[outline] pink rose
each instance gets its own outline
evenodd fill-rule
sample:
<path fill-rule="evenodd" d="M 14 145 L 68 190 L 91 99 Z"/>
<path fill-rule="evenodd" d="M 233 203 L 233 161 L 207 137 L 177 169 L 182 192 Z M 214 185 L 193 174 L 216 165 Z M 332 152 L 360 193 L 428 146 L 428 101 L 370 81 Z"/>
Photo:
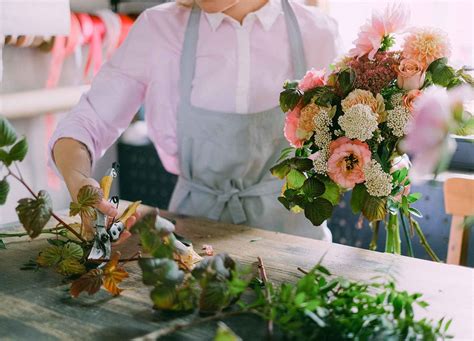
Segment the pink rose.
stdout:
<path fill-rule="evenodd" d="M 397 83 L 398 87 L 405 90 L 409 90 L 420 89 L 424 82 L 426 74 L 421 63 L 416 60 L 412 59 L 403 59 L 400 64 L 398 68 L 398 74 Z"/>
<path fill-rule="evenodd" d="M 319 86 L 323 86 L 326 84 L 325 73 L 325 69 L 319 70 L 315 70 L 313 67 L 311 70 L 307 71 L 307 72 L 301 81 L 299 82 L 298 87 L 300 90 L 305 91 L 312 89 Z"/>
<path fill-rule="evenodd" d="M 351 140 L 346 137 L 341 137 L 331 143 L 329 147 L 330 151 L 330 154 L 328 162 L 328 175 L 334 182 L 343 187 L 349 189 L 353 188 L 356 184 L 365 182 L 365 178 L 363 170 L 364 166 L 371 161 L 371 153 L 367 144 L 357 140 Z"/>
<path fill-rule="evenodd" d="M 303 144 L 304 139 L 299 138 L 297 132 L 298 128 L 298 124 L 300 116 L 301 106 L 299 105 L 292 110 L 287 113 L 285 118 L 284 135 L 287 140 L 293 147 L 297 148 L 301 148 Z"/>
<path fill-rule="evenodd" d="M 423 93 L 420 90 L 416 89 L 412 90 L 410 90 L 403 98 L 403 102 L 406 108 L 407 108 L 411 111 L 413 111 L 413 105 L 414 101 Z"/>

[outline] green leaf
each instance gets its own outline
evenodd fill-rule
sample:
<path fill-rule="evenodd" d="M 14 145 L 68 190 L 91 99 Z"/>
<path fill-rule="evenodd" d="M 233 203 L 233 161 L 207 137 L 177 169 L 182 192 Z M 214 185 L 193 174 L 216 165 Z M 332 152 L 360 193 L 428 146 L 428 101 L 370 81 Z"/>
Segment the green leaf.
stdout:
<path fill-rule="evenodd" d="M 305 175 L 299 171 L 295 169 L 291 169 L 287 176 L 287 186 L 292 189 L 298 189 L 302 187 L 306 179 Z"/>
<path fill-rule="evenodd" d="M 302 92 L 298 89 L 290 88 L 291 89 L 286 89 L 280 93 L 280 105 L 281 109 L 283 112 L 287 112 L 294 109 L 299 102 L 302 96 Z"/>
<path fill-rule="evenodd" d="M 339 186 L 331 180 L 327 178 L 326 177 L 323 181 L 323 182 L 325 186 L 325 190 L 321 197 L 322 198 L 326 199 L 331 202 L 333 206 L 335 206 L 339 203 L 341 194 Z"/>
<path fill-rule="evenodd" d="M 419 200 L 422 196 L 422 194 L 418 192 L 414 193 L 412 193 L 407 196 L 408 203 L 413 203 Z"/>
<path fill-rule="evenodd" d="M 4 179 L 0 181 L 0 205 L 4 205 L 6 202 L 6 201 L 10 188 L 9 184 L 6 178 L 4 178 Z"/>
<path fill-rule="evenodd" d="M 99 187 L 95 187 L 90 185 L 82 186 L 77 195 L 77 202 L 71 202 L 69 215 L 74 216 L 78 214 L 94 218 L 96 213 L 95 206 L 102 201 L 103 197 L 103 191 Z"/>
<path fill-rule="evenodd" d="M 371 196 L 367 194 L 364 200 L 362 208 L 362 212 L 365 217 L 370 221 L 375 221 L 384 220 L 386 213 L 386 201 L 382 198 Z"/>
<path fill-rule="evenodd" d="M 299 157 L 295 157 L 297 158 L 290 159 L 291 165 L 291 167 L 300 171 L 302 171 L 302 172 L 311 170 L 313 167 L 313 162 L 311 159 L 307 158 Z"/>
<path fill-rule="evenodd" d="M 453 68 L 447 65 L 447 58 L 441 58 L 436 60 L 431 63 L 427 70 L 430 72 L 433 83 L 446 87 L 451 83 L 456 76 L 455 72 Z"/>
<path fill-rule="evenodd" d="M 176 262 L 170 259 L 163 259 L 143 258 L 139 260 L 139 265 L 142 271 L 143 275 L 143 283 L 147 285 L 155 285 L 158 283 L 162 285 L 169 286 L 174 286 L 182 283 L 184 279 L 184 272 L 180 270 Z"/>
<path fill-rule="evenodd" d="M 309 178 L 305 180 L 301 188 L 306 195 L 311 198 L 314 198 L 322 195 L 325 191 L 325 184 L 316 178 L 314 176 L 313 178 Z"/>
<path fill-rule="evenodd" d="M 241 339 L 238 335 L 233 332 L 226 324 L 219 320 L 218 325 L 218 326 L 215 337 L 214 336 L 214 341 L 240 341 Z"/>
<path fill-rule="evenodd" d="M 322 198 L 318 198 L 312 202 L 306 204 L 304 208 L 305 217 L 310 220 L 313 225 L 318 226 L 322 224 L 326 220 L 332 216 L 333 206 L 330 201 Z"/>
<path fill-rule="evenodd" d="M 23 161 L 28 151 L 28 144 L 26 138 L 24 137 L 14 145 L 11 149 L 9 153 L 10 160 L 13 161 Z"/>
<path fill-rule="evenodd" d="M 82 247 L 76 243 L 70 242 L 63 245 L 62 249 L 61 256 L 64 260 L 69 259 L 79 260 L 83 257 L 84 253 Z"/>
<path fill-rule="evenodd" d="M 408 210 L 411 214 L 417 217 L 422 218 L 423 216 L 421 212 L 417 209 L 413 207 L 409 207 Z"/>
<path fill-rule="evenodd" d="M 339 73 L 337 79 L 338 86 L 344 98 L 351 90 L 352 90 L 355 79 L 355 74 L 353 70 L 349 68 Z"/>
<path fill-rule="evenodd" d="M 290 203 L 287 198 L 280 196 L 279 198 L 278 196 L 278 200 L 288 211 L 290 208 Z"/>
<path fill-rule="evenodd" d="M 13 144 L 16 141 L 17 137 L 15 130 L 8 120 L 4 117 L 0 117 L 0 147 L 8 146 Z"/>
<path fill-rule="evenodd" d="M 0 162 L 3 162 L 6 166 L 10 166 L 12 162 L 12 159 L 11 161 L 9 153 L 2 149 L 0 149 Z"/>
<path fill-rule="evenodd" d="M 284 160 L 284 161 L 274 166 L 270 169 L 271 174 L 276 177 L 280 179 L 284 179 L 290 171 L 291 169 L 289 162 L 289 160 Z"/>
<path fill-rule="evenodd" d="M 3 241 L 3 240 L 0 239 L 0 249 L 6 249 L 6 245 L 5 244 Z"/>
<path fill-rule="evenodd" d="M 290 155 L 295 149 L 296 148 L 291 147 L 287 147 L 282 150 L 279 159 L 278 158 L 277 163 L 281 161 Z"/>
<path fill-rule="evenodd" d="M 45 267 L 49 267 L 57 265 L 62 259 L 62 247 L 60 246 L 50 246 L 41 251 L 37 259 L 37 263 L 41 266 Z"/>
<path fill-rule="evenodd" d="M 65 276 L 77 275 L 82 274 L 86 272 L 86 267 L 76 259 L 69 258 L 62 261 L 57 265 L 56 270 L 59 273 Z"/>
<path fill-rule="evenodd" d="M 16 211 L 20 221 L 28 234 L 32 238 L 37 237 L 41 232 L 43 228 L 50 219 L 52 212 L 52 202 L 49 195 L 46 191 L 42 190 L 38 193 L 38 198 L 36 199 L 28 198 L 20 199 L 16 208 Z"/>
<path fill-rule="evenodd" d="M 353 213 L 356 214 L 362 211 L 362 208 L 366 199 L 368 195 L 365 185 L 361 184 L 358 184 L 353 188 L 350 202 L 351 208 Z"/>

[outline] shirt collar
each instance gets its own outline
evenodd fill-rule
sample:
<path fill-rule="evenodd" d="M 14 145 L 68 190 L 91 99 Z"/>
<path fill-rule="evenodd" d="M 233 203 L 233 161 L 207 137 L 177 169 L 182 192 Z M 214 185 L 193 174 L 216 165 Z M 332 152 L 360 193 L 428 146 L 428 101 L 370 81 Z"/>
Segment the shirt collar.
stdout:
<path fill-rule="evenodd" d="M 264 30 L 268 31 L 272 27 L 278 16 L 282 13 L 281 0 L 269 0 L 266 4 L 258 10 L 252 13 L 249 13 L 249 15 L 254 14 L 258 19 L 263 26 Z M 216 31 L 223 21 L 227 18 L 236 21 L 227 15 L 221 12 L 216 13 L 204 13 L 213 31 Z"/>

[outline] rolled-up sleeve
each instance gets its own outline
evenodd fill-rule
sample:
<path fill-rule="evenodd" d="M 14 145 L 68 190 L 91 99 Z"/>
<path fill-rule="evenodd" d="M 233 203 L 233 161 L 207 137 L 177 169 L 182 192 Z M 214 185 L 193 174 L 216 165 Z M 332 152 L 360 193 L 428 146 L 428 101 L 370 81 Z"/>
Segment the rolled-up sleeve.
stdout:
<path fill-rule="evenodd" d="M 79 102 L 59 123 L 49 142 L 50 160 L 50 165 L 57 171 L 52 158 L 52 150 L 57 140 L 61 138 L 72 138 L 84 144 L 89 150 L 93 164 L 97 159 L 101 157 L 127 127 L 143 101 L 149 79 L 150 56 L 149 49 L 149 43 L 146 38 L 151 27 L 148 23 L 146 11 L 136 21 L 125 40 L 109 62 L 104 64 L 92 82 L 90 90 L 82 96 Z"/>

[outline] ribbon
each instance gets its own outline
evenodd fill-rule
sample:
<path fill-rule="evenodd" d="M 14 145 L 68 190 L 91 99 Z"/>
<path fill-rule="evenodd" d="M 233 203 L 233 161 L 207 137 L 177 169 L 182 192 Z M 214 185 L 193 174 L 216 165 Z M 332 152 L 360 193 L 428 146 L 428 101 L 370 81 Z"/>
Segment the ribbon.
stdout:
<path fill-rule="evenodd" d="M 119 44 L 120 36 L 121 36 L 122 22 L 120 18 L 117 14 L 112 11 L 108 9 L 105 9 L 97 11 L 97 15 L 103 22 L 105 26 L 106 30 L 106 34 L 103 43 L 105 50 L 106 59 L 109 60 L 117 48 Z"/>

